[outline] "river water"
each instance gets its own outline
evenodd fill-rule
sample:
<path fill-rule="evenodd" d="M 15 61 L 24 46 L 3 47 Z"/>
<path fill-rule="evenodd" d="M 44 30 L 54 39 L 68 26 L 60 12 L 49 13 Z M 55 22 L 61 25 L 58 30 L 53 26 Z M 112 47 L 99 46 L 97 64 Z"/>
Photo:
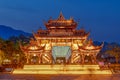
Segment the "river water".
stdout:
<path fill-rule="evenodd" d="M 119 74 L 111 75 L 91 75 L 93 74 L 87 75 L 63 75 L 59 74 L 55 75 L 37 75 L 33 74 L 35 75 L 29 74 L 31 75 L 26 74 L 28 75 L 24 74 L 20 74 L 22 75 L 18 74 L 20 75 L 16 74 L 2 73 L 0 73 L 0 80 L 120 80 L 120 75 Z"/>

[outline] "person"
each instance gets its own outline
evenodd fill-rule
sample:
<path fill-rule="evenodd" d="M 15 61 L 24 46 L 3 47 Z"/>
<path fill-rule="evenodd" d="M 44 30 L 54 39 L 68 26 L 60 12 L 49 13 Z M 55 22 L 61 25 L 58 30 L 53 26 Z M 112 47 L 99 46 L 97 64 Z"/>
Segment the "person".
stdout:
<path fill-rule="evenodd" d="M 109 61 L 108 66 L 109 69 L 111 64 L 111 63 Z"/>
<path fill-rule="evenodd" d="M 103 69 L 104 67 L 104 63 L 105 62 L 101 61 L 99 63 L 100 68 Z"/>

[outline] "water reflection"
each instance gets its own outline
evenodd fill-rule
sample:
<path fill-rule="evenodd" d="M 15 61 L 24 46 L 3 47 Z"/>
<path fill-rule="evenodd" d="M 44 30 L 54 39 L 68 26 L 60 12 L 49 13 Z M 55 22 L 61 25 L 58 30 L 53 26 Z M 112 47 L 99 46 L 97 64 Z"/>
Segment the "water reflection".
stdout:
<path fill-rule="evenodd" d="M 56 75 L 25 75 L 27 74 L 23 75 L 25 74 L 18 75 L 6 73 L 0 73 L 0 80 L 120 80 L 120 75 L 114 74 L 116 75 L 91 75 L 93 74 L 87 75 L 60 75 L 62 74 Z"/>

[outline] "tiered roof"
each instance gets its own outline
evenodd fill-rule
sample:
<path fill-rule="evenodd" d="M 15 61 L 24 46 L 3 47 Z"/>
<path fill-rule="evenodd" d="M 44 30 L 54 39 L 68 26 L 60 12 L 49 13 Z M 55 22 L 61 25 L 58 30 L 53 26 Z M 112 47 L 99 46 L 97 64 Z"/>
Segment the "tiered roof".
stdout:
<path fill-rule="evenodd" d="M 80 52 L 86 54 L 86 55 L 89 54 L 94 54 L 97 53 L 95 54 L 99 53 L 99 52 L 102 48 L 104 44 L 103 42 L 100 46 L 95 46 L 93 43 L 92 39 L 91 39 L 87 41 L 89 42 L 85 45 L 84 46 L 80 46 L 79 48 Z"/>
<path fill-rule="evenodd" d="M 77 27 L 77 23 L 72 19 L 74 18 L 71 18 L 68 20 L 65 19 L 62 13 L 63 12 L 61 12 L 58 18 L 58 19 L 53 20 L 51 19 L 46 23 L 45 24 L 45 25 L 47 29 L 56 28 L 70 28 L 75 29 Z"/>
<path fill-rule="evenodd" d="M 76 23 L 73 18 L 68 19 L 68 20 L 64 18 L 63 14 L 61 13 L 63 12 L 61 12 L 58 18 L 53 20 L 54 19 L 47 20 L 49 21 L 45 23 L 45 25 L 47 29 L 48 30 L 44 30 L 40 29 L 36 32 L 38 33 L 34 33 L 34 37 L 48 37 L 46 38 L 51 37 L 88 37 L 89 36 L 89 32 L 86 32 L 84 29 L 76 30 L 77 25 L 77 21 Z"/>
<path fill-rule="evenodd" d="M 42 49 L 43 51 L 45 46 L 38 46 L 37 41 L 32 38 L 31 39 L 29 44 L 24 46 L 20 45 L 20 46 L 22 50 L 22 51 L 31 52 L 41 52 Z"/>
<path fill-rule="evenodd" d="M 44 50 L 44 47 L 46 46 L 41 47 L 43 46 L 38 46 L 41 44 L 36 42 L 39 42 L 39 39 L 81 39 L 83 41 L 87 40 L 88 36 L 89 36 L 89 32 L 86 32 L 84 29 L 76 30 L 77 22 L 76 22 L 71 18 L 68 20 L 65 19 L 62 13 L 61 12 L 58 18 L 59 19 L 52 20 L 52 19 L 50 20 L 46 23 L 45 23 L 47 30 L 44 30 L 40 29 L 36 32 L 38 33 L 33 33 L 34 36 L 36 40 L 32 39 L 30 40 L 30 44 L 24 47 L 21 47 L 22 50 L 27 51 L 37 51 L 39 52 L 40 50 Z M 86 45 L 80 46 L 79 45 L 79 50 L 81 53 L 88 54 L 94 54 L 99 52 L 103 46 L 103 44 L 102 44 L 99 46 L 95 46 L 92 41 L 93 40 L 88 40 L 88 43 Z M 59 31 L 56 31 L 57 30 Z"/>

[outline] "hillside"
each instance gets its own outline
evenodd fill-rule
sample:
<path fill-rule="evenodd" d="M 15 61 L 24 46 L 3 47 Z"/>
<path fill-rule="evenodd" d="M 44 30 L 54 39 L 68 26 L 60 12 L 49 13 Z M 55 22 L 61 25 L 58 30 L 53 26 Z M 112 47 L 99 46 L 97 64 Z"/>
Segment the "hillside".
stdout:
<path fill-rule="evenodd" d="M 20 30 L 16 30 L 10 27 L 11 26 L 0 25 L 0 37 L 4 39 L 10 39 L 8 38 L 12 36 L 16 36 L 16 37 L 22 34 L 22 35 L 27 36 L 31 36 L 33 34 L 25 32 Z"/>

